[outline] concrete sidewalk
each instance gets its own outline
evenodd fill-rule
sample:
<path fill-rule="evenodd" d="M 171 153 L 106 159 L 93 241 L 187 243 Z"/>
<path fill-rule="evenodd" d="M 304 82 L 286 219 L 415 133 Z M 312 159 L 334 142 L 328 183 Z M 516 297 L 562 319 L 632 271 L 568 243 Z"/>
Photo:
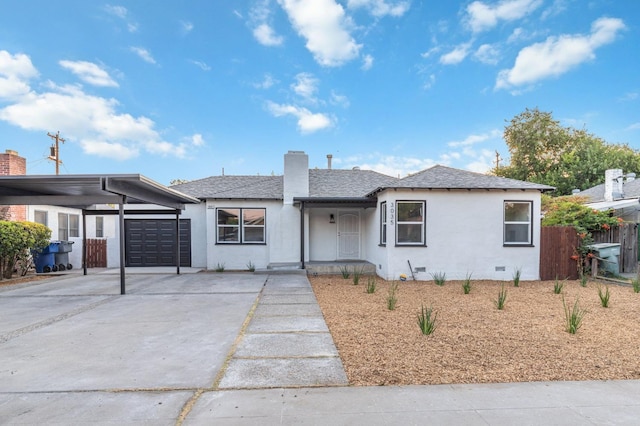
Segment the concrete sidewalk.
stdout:
<path fill-rule="evenodd" d="M 262 275 L 243 273 L 189 273 L 184 274 L 132 273 L 128 278 L 128 295 L 119 295 L 118 275 L 104 273 L 85 276 L 78 274 L 57 275 L 43 281 L 0 288 L 0 424 L 18 425 L 121 424 L 167 425 L 254 424 L 358 424 L 527 425 L 638 424 L 640 417 L 640 381 L 568 382 L 388 387 L 349 387 L 334 345 L 305 275 Z"/>

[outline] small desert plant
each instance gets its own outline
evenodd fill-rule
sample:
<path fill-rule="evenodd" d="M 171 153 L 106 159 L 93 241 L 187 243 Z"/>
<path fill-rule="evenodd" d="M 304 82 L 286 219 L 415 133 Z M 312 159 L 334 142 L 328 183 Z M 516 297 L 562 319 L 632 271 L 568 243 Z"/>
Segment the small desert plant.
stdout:
<path fill-rule="evenodd" d="M 564 286 L 564 282 L 559 282 L 559 281 L 556 276 L 553 290 L 554 294 L 561 294 Z"/>
<path fill-rule="evenodd" d="M 362 276 L 363 272 L 363 268 L 362 268 L 358 270 L 358 269 L 354 267 L 353 270 L 353 284 L 358 286 L 360 278 Z"/>
<path fill-rule="evenodd" d="M 520 280 L 521 276 L 521 268 L 516 268 L 514 273 L 513 276 L 513 283 L 514 287 L 519 287 Z"/>
<path fill-rule="evenodd" d="M 398 282 L 393 282 L 391 283 L 388 294 L 387 299 L 387 308 L 390 310 L 395 310 L 395 309 L 397 302 L 397 295 L 396 295 L 398 287 Z"/>
<path fill-rule="evenodd" d="M 218 272 L 224 272 L 225 268 L 225 264 L 223 263 L 217 263 L 216 268 L 215 266 L 215 271 Z"/>
<path fill-rule="evenodd" d="M 253 272 L 255 271 L 255 266 L 252 261 L 249 261 L 246 266 L 248 271 Z"/>
<path fill-rule="evenodd" d="M 369 294 L 371 294 L 375 293 L 377 284 L 376 282 L 376 278 L 374 277 L 368 277 L 367 280 L 366 292 Z"/>
<path fill-rule="evenodd" d="M 507 295 L 507 291 L 504 286 L 504 284 L 503 284 L 498 294 L 498 298 L 494 302 L 498 310 L 503 310 L 506 301 Z"/>
<path fill-rule="evenodd" d="M 347 266 L 340 266 L 340 271 L 343 279 L 348 279 L 350 276 L 350 272 Z"/>
<path fill-rule="evenodd" d="M 435 330 L 437 326 L 437 312 L 434 312 L 432 307 L 426 308 L 422 306 L 421 312 L 417 314 L 417 320 L 421 331 L 423 335 L 428 335 L 432 334 Z"/>
<path fill-rule="evenodd" d="M 609 307 L 610 294 L 609 287 L 605 285 L 605 290 L 603 291 L 602 287 L 598 285 L 598 294 L 601 304 L 601 306 L 605 308 Z"/>
<path fill-rule="evenodd" d="M 580 276 L 580 284 L 582 287 L 586 287 L 588 282 L 588 275 L 583 273 Z"/>
<path fill-rule="evenodd" d="M 582 323 L 582 321 L 587 312 L 587 310 L 579 307 L 578 299 L 576 299 L 572 308 L 570 308 L 566 305 L 564 296 L 562 300 L 565 316 L 565 329 L 568 333 L 572 334 L 576 334 Z"/>
<path fill-rule="evenodd" d="M 636 293 L 640 293 L 640 279 L 636 278 L 632 280 L 632 287 L 634 292 Z"/>
<path fill-rule="evenodd" d="M 463 290 L 464 294 L 469 294 L 471 290 L 471 275 L 469 272 L 465 278 L 462 285 Z"/>
<path fill-rule="evenodd" d="M 430 274 L 435 284 L 439 286 L 443 286 L 445 284 L 446 280 L 446 273 L 444 272 L 436 272 Z"/>

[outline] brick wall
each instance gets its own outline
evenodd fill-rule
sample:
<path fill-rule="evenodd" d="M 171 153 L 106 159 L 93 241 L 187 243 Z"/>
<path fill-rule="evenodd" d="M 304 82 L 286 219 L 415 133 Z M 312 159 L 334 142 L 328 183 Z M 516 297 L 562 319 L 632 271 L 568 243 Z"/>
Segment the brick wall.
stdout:
<path fill-rule="evenodd" d="M 17 175 L 26 175 L 26 160 L 18 155 L 18 152 L 11 150 L 6 150 L 5 153 L 0 153 L 0 176 Z M 22 205 L 23 206 L 0 206 L 0 219 L 14 221 L 27 221 L 26 206 Z"/>

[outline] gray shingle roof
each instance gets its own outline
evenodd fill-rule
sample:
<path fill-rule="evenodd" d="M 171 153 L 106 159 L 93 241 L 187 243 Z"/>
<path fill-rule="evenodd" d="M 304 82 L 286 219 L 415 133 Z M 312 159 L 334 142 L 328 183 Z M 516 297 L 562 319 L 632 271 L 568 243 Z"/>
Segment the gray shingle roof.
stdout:
<path fill-rule="evenodd" d="M 216 176 L 210 177 L 172 186 L 172 188 L 201 199 L 211 198 L 216 199 L 272 199 L 279 200 L 283 199 L 283 176 L 226 176 Z"/>
<path fill-rule="evenodd" d="M 309 172 L 310 197 L 363 197 L 377 188 L 383 186 L 392 185 L 396 183 L 398 179 L 370 170 L 352 170 L 330 169 L 311 169 Z"/>
<path fill-rule="evenodd" d="M 588 197 L 591 202 L 595 202 L 604 201 L 604 191 L 605 185 L 604 183 L 582 191 L 576 195 L 580 196 L 584 196 Z M 625 181 L 623 184 L 623 190 L 624 198 L 636 198 L 640 197 L 640 180 L 638 179 L 631 181 Z"/>
<path fill-rule="evenodd" d="M 448 167 L 440 165 L 437 165 L 401 179 L 394 185 L 388 186 L 387 188 L 445 189 L 508 189 L 531 190 L 554 190 L 551 186 L 494 176 L 477 173 Z"/>
<path fill-rule="evenodd" d="M 365 197 L 387 188 L 452 189 L 518 189 L 553 190 L 550 186 L 470 172 L 438 165 L 415 174 L 399 179 L 369 170 L 313 169 L 309 170 L 309 197 L 339 198 L 344 197 Z M 215 176 L 172 186 L 172 188 L 200 199 L 270 199 L 279 200 L 283 199 L 283 176 Z"/>

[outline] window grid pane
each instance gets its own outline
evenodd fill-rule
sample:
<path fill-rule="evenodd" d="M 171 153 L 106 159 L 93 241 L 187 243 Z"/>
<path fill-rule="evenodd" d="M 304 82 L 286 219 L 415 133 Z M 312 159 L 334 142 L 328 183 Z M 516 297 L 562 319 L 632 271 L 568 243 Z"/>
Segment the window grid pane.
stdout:
<path fill-rule="evenodd" d="M 397 208 L 396 237 L 396 244 L 407 245 L 425 245 L 424 235 L 425 217 L 424 212 L 425 206 L 425 202 L 421 201 L 397 201 Z"/>
<path fill-rule="evenodd" d="M 79 237 L 79 215 L 69 215 L 69 237 Z"/>
<path fill-rule="evenodd" d="M 68 219 L 68 214 L 63 213 L 59 213 L 58 216 L 58 239 L 61 240 L 68 240 L 69 236 Z"/>
<path fill-rule="evenodd" d="M 510 245 L 521 244 L 531 244 L 531 234 L 532 220 L 531 216 L 532 206 L 532 202 L 527 201 L 523 202 L 504 202 L 504 244 Z"/>

